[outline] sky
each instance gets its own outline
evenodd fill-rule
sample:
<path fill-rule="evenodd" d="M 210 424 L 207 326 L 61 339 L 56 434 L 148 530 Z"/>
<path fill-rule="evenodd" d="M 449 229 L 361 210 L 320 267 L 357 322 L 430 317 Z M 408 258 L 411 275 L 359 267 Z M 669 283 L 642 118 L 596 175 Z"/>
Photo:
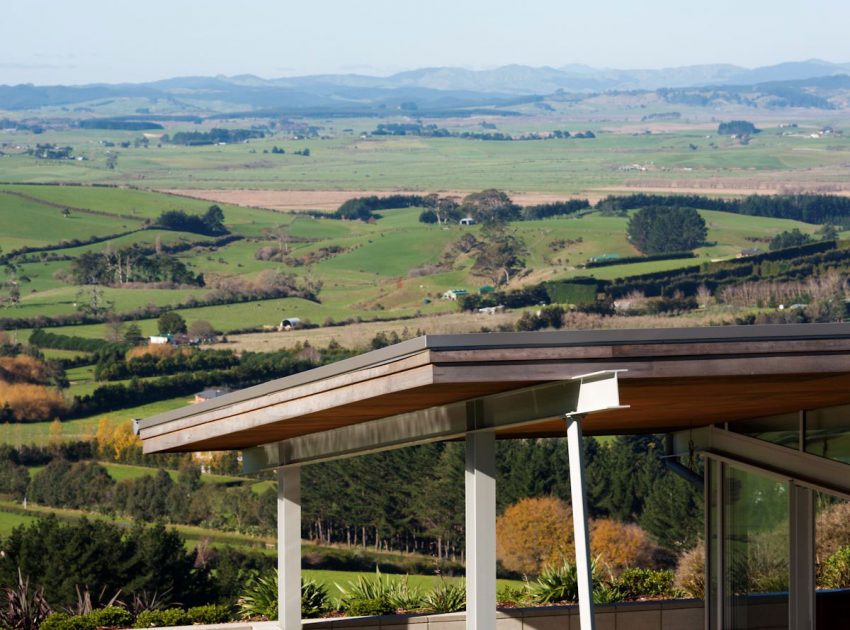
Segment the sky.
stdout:
<path fill-rule="evenodd" d="M 265 78 L 324 73 L 354 73 L 384 75 L 419 67 L 446 66 L 486 69 L 508 64 L 556 67 L 576 63 L 613 68 L 656 68 L 709 63 L 729 63 L 749 67 L 815 58 L 850 63 L 850 3 L 846 0 L 713 0 L 704 3 L 679 0 L 227 0 L 122 0 L 5 0 L 0 36 L 0 84 L 76 84 L 98 82 L 139 82 L 179 76 L 254 74 Z"/>

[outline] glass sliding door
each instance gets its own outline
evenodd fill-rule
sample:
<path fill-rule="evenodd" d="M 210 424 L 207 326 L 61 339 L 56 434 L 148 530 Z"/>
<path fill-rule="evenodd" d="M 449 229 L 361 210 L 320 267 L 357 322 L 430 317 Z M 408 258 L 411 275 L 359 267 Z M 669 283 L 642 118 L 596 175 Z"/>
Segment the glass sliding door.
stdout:
<path fill-rule="evenodd" d="M 709 478 L 713 491 L 708 503 L 710 513 L 707 529 L 710 549 L 708 559 L 708 626 L 713 629 L 734 630 L 785 630 L 789 628 L 790 528 L 789 483 L 727 464 L 714 461 L 710 467 Z"/>

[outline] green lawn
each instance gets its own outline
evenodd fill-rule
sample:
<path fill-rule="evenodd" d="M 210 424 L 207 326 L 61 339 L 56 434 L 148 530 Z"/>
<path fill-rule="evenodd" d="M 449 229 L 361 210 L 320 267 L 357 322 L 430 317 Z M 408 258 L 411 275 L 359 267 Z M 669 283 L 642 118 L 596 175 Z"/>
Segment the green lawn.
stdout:
<path fill-rule="evenodd" d="M 376 578 L 376 572 L 362 572 L 304 569 L 302 573 L 304 578 L 313 580 L 326 586 L 330 595 L 337 602 L 341 593 L 337 585 L 345 587 L 351 582 L 355 582 L 359 577 Z M 408 575 L 407 578 L 409 586 L 420 591 L 424 594 L 431 590 L 440 584 L 441 580 L 451 583 L 460 583 L 462 578 L 455 577 L 441 577 L 437 575 Z M 524 586 L 524 582 L 516 580 L 497 579 L 497 588 L 507 587 L 518 588 Z M 382 579 L 397 580 L 405 579 L 402 575 L 383 574 Z"/>

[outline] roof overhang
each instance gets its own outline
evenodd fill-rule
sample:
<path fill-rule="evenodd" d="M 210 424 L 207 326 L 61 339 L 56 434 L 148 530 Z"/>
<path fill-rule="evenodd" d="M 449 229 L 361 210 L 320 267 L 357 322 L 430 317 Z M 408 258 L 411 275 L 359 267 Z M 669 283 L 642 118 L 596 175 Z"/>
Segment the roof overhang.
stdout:
<path fill-rule="evenodd" d="M 624 370 L 619 379 L 619 400 L 630 408 L 598 412 L 583 421 L 586 434 L 660 432 L 810 408 L 850 403 L 850 324 L 815 324 L 671 329 L 572 331 L 425 336 L 333 364 L 235 392 L 201 403 L 143 420 L 138 425 L 145 452 L 245 449 L 403 415 L 415 423 L 416 413 L 600 371 Z M 562 418 L 554 417 L 497 430 L 499 437 L 526 437 L 564 435 Z"/>

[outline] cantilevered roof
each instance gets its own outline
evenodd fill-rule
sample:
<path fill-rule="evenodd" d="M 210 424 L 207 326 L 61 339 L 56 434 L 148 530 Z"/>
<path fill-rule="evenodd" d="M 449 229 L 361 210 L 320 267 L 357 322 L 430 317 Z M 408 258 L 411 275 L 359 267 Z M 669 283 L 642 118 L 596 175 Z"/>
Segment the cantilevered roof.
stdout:
<path fill-rule="evenodd" d="M 850 323 L 697 328 L 499 333 L 425 336 L 142 420 L 139 429 L 145 452 L 241 449 L 522 388 L 601 370 L 628 370 L 620 374 L 620 400 L 630 408 L 599 413 L 585 420 L 586 433 L 621 433 L 658 432 L 809 408 L 850 403 Z M 562 435 L 562 420 L 556 418 L 500 433 L 500 437 Z"/>

